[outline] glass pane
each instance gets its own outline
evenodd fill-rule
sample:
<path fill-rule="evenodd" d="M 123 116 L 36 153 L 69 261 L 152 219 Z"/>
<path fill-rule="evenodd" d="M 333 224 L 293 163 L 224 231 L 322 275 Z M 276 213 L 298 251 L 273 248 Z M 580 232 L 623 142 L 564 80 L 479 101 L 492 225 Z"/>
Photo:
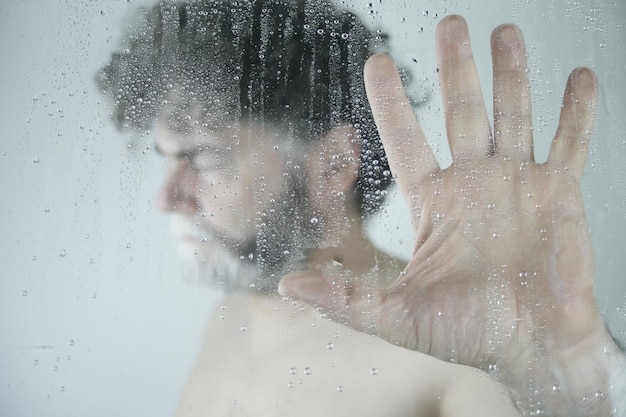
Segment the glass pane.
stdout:
<path fill-rule="evenodd" d="M 224 319 L 238 329 L 241 339 L 223 340 L 224 367 L 249 363 L 232 359 L 263 327 L 237 315 L 240 307 L 227 293 L 225 279 L 199 283 L 227 253 L 217 250 L 228 244 L 237 248 L 233 260 L 249 266 L 220 266 L 241 278 L 251 267 L 255 274 L 243 285 L 247 290 L 270 292 L 285 311 L 300 308 L 275 296 L 276 278 L 300 262 L 313 246 L 334 247 L 345 235 L 322 236 L 321 230 L 346 219 L 347 214 L 314 206 L 314 194 L 298 194 L 298 186 L 315 186 L 312 182 L 297 183 L 306 163 L 335 171 L 352 167 L 354 148 L 329 149 L 308 163 L 302 155 L 316 144 L 295 145 L 282 139 L 302 134 L 302 125 L 277 126 L 268 96 L 250 94 L 250 108 L 256 100 L 267 100 L 268 112 L 245 124 L 224 124 L 231 114 L 243 115 L 242 102 L 226 103 L 199 125 L 185 125 L 187 115 L 208 114 L 196 101 L 185 99 L 179 74 L 171 74 L 174 85 L 160 114 L 161 126 L 142 126 L 137 130 L 119 131 L 111 119 L 111 102 L 97 85 L 97 73 L 121 47 L 124 33 L 142 34 L 131 18 L 146 1 L 95 1 L 57 3 L 28 0 L 4 5 L 0 20 L 2 63 L 0 120 L 6 137 L 0 148 L 4 221 L 1 248 L 4 270 L 0 293 L 0 416 L 124 415 L 170 416 L 187 411 L 180 398 L 201 353 L 208 321 Z M 621 80 L 626 60 L 624 25 L 626 5 L 618 2 L 502 1 L 493 6 L 469 1 L 370 2 L 342 1 L 338 6 L 354 13 L 373 32 L 375 44 L 388 36 L 388 44 L 380 47 L 402 67 L 407 91 L 418 120 L 442 167 L 453 163 L 446 140 L 435 47 L 435 27 L 445 15 L 460 14 L 467 20 L 488 116 L 493 123 L 493 91 L 489 39 L 492 29 L 505 21 L 517 24 L 525 35 L 532 98 L 535 154 L 538 161 L 545 161 L 558 119 L 565 82 L 572 68 L 585 65 L 596 72 L 600 88 L 596 125 L 590 144 L 582 186 L 586 215 L 594 244 L 597 303 L 615 337 L 624 341 L 626 282 L 620 279 L 626 265 L 623 254 L 626 232 L 625 110 L 626 86 Z M 201 127 L 231 139 L 231 144 L 204 142 L 202 147 L 183 152 L 182 159 L 203 172 L 223 170 L 230 181 L 242 179 L 237 167 L 245 145 L 247 161 L 255 165 L 249 205 L 225 178 L 208 179 L 204 195 L 215 199 L 214 209 L 193 214 L 191 223 L 232 215 L 214 243 L 216 250 L 198 254 L 194 245 L 180 246 L 181 235 L 206 248 L 214 237 L 198 234 L 188 220 L 170 227 L 171 211 L 181 211 L 181 196 L 170 201 L 176 208 L 163 208 L 163 178 L 177 168 L 157 153 L 181 153 L 170 141 L 154 141 L 163 131 L 183 136 Z M 366 407 L 357 373 L 340 380 L 356 368 L 381 382 L 364 382 L 374 392 L 391 379 L 409 376 L 390 373 L 391 365 L 377 358 L 361 361 L 349 342 L 366 337 L 353 330 L 292 330 L 286 317 L 274 331 L 306 337 L 324 353 L 324 372 L 295 357 L 293 365 L 277 364 L 276 377 L 288 398 L 301 398 L 290 394 L 317 376 L 321 388 L 343 396 L 345 403 Z M 390 270 L 410 259 L 415 245 L 409 211 L 394 185 L 390 187 L 382 208 L 366 218 L 367 237 L 386 254 Z M 340 185 L 316 184 L 323 192 L 334 191 L 322 203 L 345 197 Z M 268 17 L 261 28 L 260 41 L 281 28 Z M 314 134 L 333 132 L 318 126 L 343 127 L 334 120 L 316 121 Z M 267 242 L 247 246 L 237 233 L 251 233 Z M 287 194 L 272 181 L 282 176 L 294 179 Z M 258 149 L 248 145 L 257 137 L 267 137 L 268 148 Z M 243 383 L 238 401 L 244 404 L 251 386 Z M 275 226 L 265 224 L 265 211 L 275 211 Z M 255 267 L 261 265 L 270 278 L 258 281 Z M 283 257 L 291 263 L 273 265 L 269 260 Z M 190 265 L 179 252 L 198 261 Z M 192 19 L 179 14 L 164 19 Z M 396 360 L 410 360 L 407 351 Z M 303 222 L 291 222 L 295 212 Z M 325 88 L 324 81 L 307 76 Z M 232 369 L 233 381 L 241 370 Z M 335 215 L 321 217 L 325 209 Z M 323 16 L 324 9 L 311 14 Z"/>

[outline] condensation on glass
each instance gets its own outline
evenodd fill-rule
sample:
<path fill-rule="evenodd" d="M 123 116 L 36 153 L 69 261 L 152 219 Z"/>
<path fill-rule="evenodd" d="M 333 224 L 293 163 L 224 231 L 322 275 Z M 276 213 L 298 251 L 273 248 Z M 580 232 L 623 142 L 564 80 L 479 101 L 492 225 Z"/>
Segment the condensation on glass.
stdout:
<path fill-rule="evenodd" d="M 303 151 L 316 145 L 287 139 L 306 136 L 309 125 L 278 124 L 289 111 L 317 114 L 319 102 L 301 97 L 265 96 L 259 87 L 233 101 L 228 89 L 243 83 L 225 84 L 212 54 L 229 54 L 226 42 L 197 58 L 203 65 L 196 74 L 177 74 L 177 54 L 169 56 L 169 90 L 140 98 L 160 105 L 139 114 L 148 105 L 127 91 L 108 91 L 135 101 L 117 121 L 118 125 L 133 124 L 131 113 L 139 113 L 135 131 L 120 132 L 111 120 L 111 103 L 104 89 L 112 87 L 96 75 L 116 50 L 123 61 L 132 48 L 149 48 L 179 35 L 173 21 L 194 25 L 193 13 L 179 8 L 163 8 L 161 38 L 145 37 L 152 24 L 129 28 L 129 18 L 140 6 L 151 7 L 150 1 L 99 1 L 47 4 L 30 0 L 5 6 L 1 17 L 3 62 L 1 118 L 5 139 L 0 146 L 3 202 L 2 279 L 0 301 L 0 414 L 16 416 L 47 415 L 172 415 L 201 343 L 206 318 L 219 304 L 219 291 L 228 285 L 224 281 L 201 286 L 194 280 L 212 268 L 237 277 L 251 273 L 237 262 L 265 266 L 269 277 L 232 284 L 265 291 L 274 291 L 276 277 L 298 263 L 272 264 L 272 259 L 306 259 L 308 248 L 320 243 L 322 226 L 332 226 L 333 218 L 323 218 L 305 191 Z M 622 80 L 626 58 L 624 23 L 626 6 L 608 1 L 577 2 L 507 1 L 489 7 L 469 1 L 363 2 L 346 0 L 336 3 L 366 24 L 373 49 L 388 51 L 401 67 L 416 114 L 442 166 L 451 162 L 444 134 L 433 39 L 435 26 L 443 16 L 457 12 L 468 20 L 485 97 L 492 97 L 489 40 L 491 29 L 504 22 L 514 22 L 525 32 L 533 97 L 535 156 L 544 160 L 557 122 L 563 86 L 571 68 L 588 65 L 598 74 L 600 89 L 597 127 L 592 139 L 583 186 L 587 216 L 594 243 L 597 276 L 596 295 L 615 336 L 626 339 L 626 286 L 620 278 L 626 266 L 623 250 L 626 233 L 626 153 L 624 107 L 626 88 Z M 336 94 L 337 86 L 327 86 L 315 63 L 315 54 L 331 52 L 330 65 L 338 66 L 346 58 L 345 83 L 359 82 L 361 69 L 348 61 L 361 59 L 352 38 L 364 35 L 365 28 L 316 20 L 316 11 L 308 11 L 301 25 L 276 27 L 263 10 L 241 9 L 231 42 L 259 42 L 271 52 L 269 41 L 286 41 L 295 29 L 329 40 L 291 69 L 287 58 L 275 69 L 278 82 L 310 83 L 329 99 L 328 118 L 314 121 L 318 136 L 340 127 L 345 97 Z M 391 254 L 406 260 L 413 250 L 408 214 L 393 187 L 385 188 L 392 178 L 378 148 L 353 150 L 370 161 L 362 167 L 363 180 L 360 196 L 371 203 L 366 223 L 370 238 Z M 185 169 L 159 158 L 156 153 L 176 153 L 199 172 L 223 170 L 227 176 L 208 179 L 207 206 L 184 221 L 174 215 L 176 232 L 222 249 L 226 243 L 238 247 L 231 262 L 223 262 L 226 253 L 201 262 L 200 267 L 181 262 L 166 217 L 158 211 L 184 211 L 186 183 L 177 185 L 178 198 L 159 195 L 164 176 Z M 237 230 L 230 226 L 218 230 L 218 237 L 197 235 L 194 224 L 225 216 L 232 216 L 226 223 L 233 226 L 236 218 L 247 219 Z M 264 62 L 261 56 L 258 62 L 232 62 L 231 78 L 250 76 Z M 283 373 L 295 381 L 316 375 L 307 364 L 295 364 Z M 198 131 L 204 142 L 192 149 L 180 150 L 175 139 Z M 357 128 L 369 129 L 364 110 L 356 107 L 350 117 Z M 122 34 L 131 32 L 138 42 L 119 51 Z M 130 60 L 124 64 L 151 77 L 147 64 Z M 247 30 L 254 18 L 263 20 L 259 34 Z M 181 249 L 190 258 L 202 257 L 192 245 Z M 156 148 L 155 137 L 165 130 L 171 135 Z M 375 363 L 365 370 L 372 377 L 382 374 Z M 364 92 L 351 89 L 362 106 L 366 107 Z M 268 138 L 264 148 L 253 146 L 258 137 Z M 322 347 L 332 351 L 335 341 L 326 340 Z M 219 111 L 203 109 L 208 99 Z M 193 85 L 196 77 L 214 85 Z M 241 170 L 244 162 L 256 167 L 254 171 Z M 182 92 L 190 92 L 194 100 L 181 99 Z M 338 159 L 336 170 L 351 161 Z M 290 187 L 274 186 L 276 177 Z M 297 10 L 285 9 L 298 22 Z M 240 237 L 244 235 L 255 235 L 254 243 Z M 338 381 L 336 391 L 350 391 Z M 194 13 L 216 13 L 211 7 Z M 288 243 L 273 246 L 274 238 Z M 233 123 L 245 115 L 246 124 Z M 145 84 L 123 88 L 148 88 Z"/>

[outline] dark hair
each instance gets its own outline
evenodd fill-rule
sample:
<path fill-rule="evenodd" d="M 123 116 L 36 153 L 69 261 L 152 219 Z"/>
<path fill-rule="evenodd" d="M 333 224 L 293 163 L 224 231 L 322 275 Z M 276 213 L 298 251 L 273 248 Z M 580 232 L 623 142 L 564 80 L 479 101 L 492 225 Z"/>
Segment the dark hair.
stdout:
<path fill-rule="evenodd" d="M 371 33 L 353 13 L 338 9 L 324 0 L 203 0 L 184 2 L 162 2 L 150 9 L 142 9 L 129 27 L 122 50 L 113 54 L 109 63 L 98 73 L 98 85 L 114 102 L 113 118 L 119 128 L 146 129 L 160 116 L 173 98 L 176 103 L 171 118 L 183 130 L 186 118 L 178 117 L 196 106 L 204 122 L 217 124 L 220 120 L 249 118 L 289 128 L 295 137 L 305 142 L 314 140 L 341 123 L 348 123 L 355 128 L 361 139 L 361 166 L 355 190 L 362 212 L 367 215 L 380 207 L 385 188 L 390 184 L 389 167 L 366 98 L 363 79 L 363 67 L 366 60 L 383 41 L 384 36 Z"/>

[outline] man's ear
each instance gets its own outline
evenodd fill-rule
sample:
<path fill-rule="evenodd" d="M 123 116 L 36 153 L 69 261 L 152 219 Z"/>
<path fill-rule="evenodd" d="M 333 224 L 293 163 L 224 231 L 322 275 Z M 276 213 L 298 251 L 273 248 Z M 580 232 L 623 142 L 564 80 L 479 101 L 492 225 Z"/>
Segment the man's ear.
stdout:
<path fill-rule="evenodd" d="M 345 193 L 353 188 L 357 179 L 360 166 L 360 140 L 354 128 L 346 123 L 332 129 L 322 137 L 317 145 L 311 148 L 307 156 L 310 176 L 315 193 L 319 193 L 327 195 L 333 191 Z"/>

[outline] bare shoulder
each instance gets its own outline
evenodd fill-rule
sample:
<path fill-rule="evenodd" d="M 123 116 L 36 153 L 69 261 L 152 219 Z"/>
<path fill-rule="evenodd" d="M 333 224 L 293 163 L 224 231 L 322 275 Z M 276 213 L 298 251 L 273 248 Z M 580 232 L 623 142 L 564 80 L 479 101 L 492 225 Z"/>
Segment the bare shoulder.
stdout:
<path fill-rule="evenodd" d="M 217 306 L 207 327 L 205 343 L 181 400 L 179 416 L 221 416 L 225 415 L 284 416 L 336 416 L 350 414 L 365 416 L 435 416 L 445 409 L 466 411 L 461 406 L 477 395 L 484 401 L 491 396 L 501 403 L 500 393 L 488 377 L 472 369 L 446 363 L 422 354 L 397 347 L 372 336 L 360 333 L 324 318 L 314 309 L 306 305 L 274 297 L 251 294 L 236 294 L 223 299 Z M 454 416 L 459 414 L 440 414 Z"/>

